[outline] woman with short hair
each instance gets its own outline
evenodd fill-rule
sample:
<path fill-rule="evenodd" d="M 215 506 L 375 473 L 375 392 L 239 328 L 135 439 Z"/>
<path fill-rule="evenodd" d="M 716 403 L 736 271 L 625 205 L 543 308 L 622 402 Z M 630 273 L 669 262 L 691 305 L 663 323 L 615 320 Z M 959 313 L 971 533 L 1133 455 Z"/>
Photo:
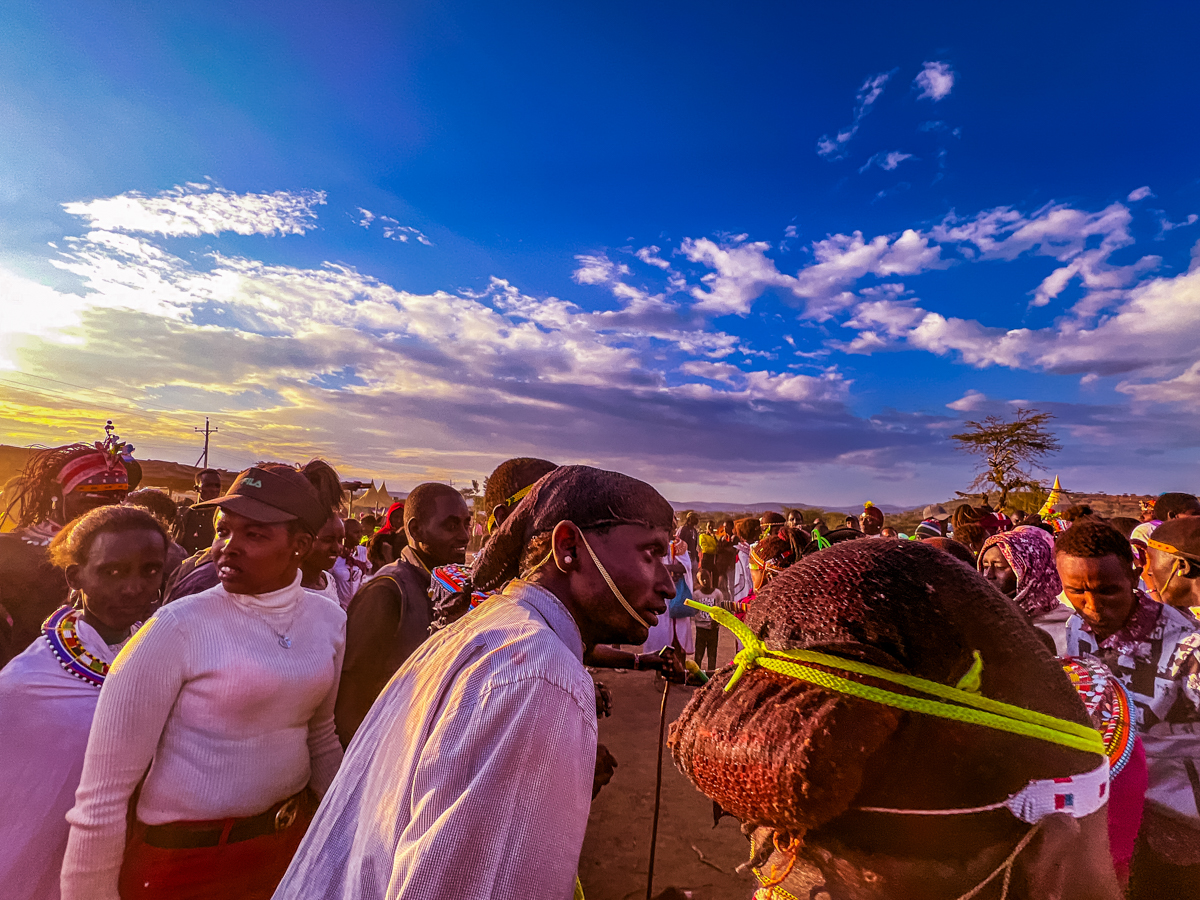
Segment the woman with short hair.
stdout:
<path fill-rule="evenodd" d="M 342 757 L 332 718 L 344 645 L 345 615 L 339 605 L 302 589 L 299 562 L 330 515 L 330 507 L 304 475 L 286 465 L 244 470 L 225 496 L 205 503 L 217 509 L 213 561 L 220 584 L 162 607 L 116 659 L 97 708 L 75 806 L 68 814 L 70 832 L 61 881 L 64 900 L 196 900 L 225 897 L 254 900 L 269 899 L 304 832 L 317 800 L 330 784 Z"/>
<path fill-rule="evenodd" d="M 137 625 L 149 617 L 160 594 L 168 537 L 161 523 L 144 509 L 108 505 L 85 514 L 57 533 L 49 548 L 50 560 L 64 572 L 72 601 L 52 614 L 43 625 L 42 634 L 0 671 L 0 891 L 9 900 L 58 900 L 59 878 L 68 835 L 66 814 L 73 804 L 95 707 L 111 664 Z"/>

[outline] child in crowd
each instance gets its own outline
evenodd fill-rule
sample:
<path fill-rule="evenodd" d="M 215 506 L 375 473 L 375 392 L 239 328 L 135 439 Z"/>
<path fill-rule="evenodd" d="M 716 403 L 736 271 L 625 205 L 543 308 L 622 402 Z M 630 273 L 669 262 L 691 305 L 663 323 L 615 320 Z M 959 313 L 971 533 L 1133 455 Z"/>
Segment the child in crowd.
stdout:
<path fill-rule="evenodd" d="M 696 631 L 694 661 L 704 669 L 711 672 L 717 668 L 717 652 L 719 628 L 708 613 L 700 611 L 693 619 Z M 700 568 L 693 593 L 693 599 L 708 606 L 722 606 L 725 599 L 724 593 L 713 585 L 712 572 Z M 708 665 L 704 667 L 703 658 L 706 651 L 708 656 Z"/>

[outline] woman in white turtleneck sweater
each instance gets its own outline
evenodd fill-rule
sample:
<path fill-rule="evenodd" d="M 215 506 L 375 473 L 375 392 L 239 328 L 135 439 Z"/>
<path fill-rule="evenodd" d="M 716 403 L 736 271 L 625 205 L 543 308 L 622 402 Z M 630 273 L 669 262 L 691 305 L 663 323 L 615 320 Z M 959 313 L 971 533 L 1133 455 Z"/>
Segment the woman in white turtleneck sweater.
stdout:
<path fill-rule="evenodd" d="M 270 898 L 342 758 L 332 718 L 344 648 L 345 614 L 338 605 L 303 589 L 298 564 L 330 513 L 306 478 L 286 466 L 243 471 L 226 496 L 209 503 L 218 507 L 213 555 L 221 585 L 162 607 L 117 657 L 100 693 L 75 805 L 68 815 L 70 833 L 61 881 L 63 900 L 202 900 Z M 135 817 L 127 835 L 126 816 L 136 791 Z"/>

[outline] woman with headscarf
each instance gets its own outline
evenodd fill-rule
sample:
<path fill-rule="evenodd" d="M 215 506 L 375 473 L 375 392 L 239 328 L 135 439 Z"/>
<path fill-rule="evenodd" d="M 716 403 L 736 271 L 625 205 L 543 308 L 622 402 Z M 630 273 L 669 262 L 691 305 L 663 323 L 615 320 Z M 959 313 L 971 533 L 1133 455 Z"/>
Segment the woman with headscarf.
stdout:
<path fill-rule="evenodd" d="M 1057 655 L 1066 655 L 1066 624 L 1073 610 L 1058 600 L 1063 588 L 1055 563 L 1054 538 L 1043 530 L 1029 526 L 1021 526 L 1011 531 L 999 533 L 986 539 L 978 556 L 977 568 L 999 591 L 1014 601 L 1034 626 L 1047 633 L 1053 640 Z"/>
<path fill-rule="evenodd" d="M 43 625 L 42 634 L 0 672 L 0 893 L 8 900 L 59 900 L 59 880 L 68 834 L 67 814 L 74 802 L 89 733 L 101 689 L 113 661 L 139 623 L 150 617 L 161 590 L 163 570 L 170 539 L 160 521 L 144 509 L 107 505 L 82 515 L 57 533 L 50 546 L 50 559 L 63 571 L 72 591 L 71 602 L 53 613 Z"/>
<path fill-rule="evenodd" d="M 504 591 L 426 641 L 403 665 L 371 709 L 276 896 L 290 900 L 376 897 L 372 886 L 386 886 L 390 900 L 421 898 L 532 898 L 562 900 L 571 897 L 593 790 L 597 738 L 594 687 L 582 661 L 586 650 L 599 643 L 641 644 L 676 590 L 661 557 L 667 554 L 673 518 L 672 506 L 649 485 L 626 476 L 582 466 L 564 466 L 542 477 L 494 532 L 476 562 L 473 585 L 484 592 L 506 584 Z"/>
<path fill-rule="evenodd" d="M 396 561 L 407 544 L 407 537 L 404 527 L 404 513 L 405 501 L 394 501 L 388 508 L 383 518 L 383 523 L 368 542 L 368 560 L 376 571 Z"/>
<path fill-rule="evenodd" d="M 732 600 L 739 604 L 747 604 L 754 597 L 754 584 L 750 566 L 750 553 L 752 545 L 759 539 L 762 529 L 758 520 L 751 518 L 742 518 L 734 523 L 733 532 L 737 540 L 736 547 L 737 555 L 729 575 L 730 593 Z"/>
<path fill-rule="evenodd" d="M 919 542 L 853 540 L 806 557 L 773 580 L 750 608 L 745 624 L 713 612 L 747 644 L 736 660 L 696 692 L 672 730 L 670 745 L 677 766 L 698 788 L 739 819 L 752 838 L 752 865 L 764 899 L 823 896 L 856 899 L 993 897 L 1117 900 L 1119 891 L 1108 850 L 1105 809 L 1109 766 L 1106 748 L 1064 672 L 1017 609 L 988 586 L 983 577 Z"/>
<path fill-rule="evenodd" d="M 68 814 L 70 831 L 61 880 L 63 900 L 206 900 L 225 897 L 254 900 L 269 899 L 342 757 L 333 717 L 347 619 L 339 605 L 302 589 L 299 564 L 331 510 L 305 475 L 286 465 L 242 471 L 225 496 L 205 503 L 217 509 L 213 559 L 220 584 L 161 607 L 117 657 L 99 698 L 74 807 Z"/>
<path fill-rule="evenodd" d="M 0 525 L 15 524 L 15 531 L 0 535 L 0 615 L 6 610 L 13 623 L 7 650 L 0 646 L 0 666 L 38 637 L 44 619 L 67 599 L 68 589 L 61 570 L 49 561 L 47 548 L 57 532 L 70 521 L 96 507 L 120 503 L 129 491 L 129 476 L 121 455 L 124 445 L 113 435 L 103 443 L 87 444 L 80 443 L 34 451 L 30 455 L 16 484 L 6 485 L 0 517 Z"/>

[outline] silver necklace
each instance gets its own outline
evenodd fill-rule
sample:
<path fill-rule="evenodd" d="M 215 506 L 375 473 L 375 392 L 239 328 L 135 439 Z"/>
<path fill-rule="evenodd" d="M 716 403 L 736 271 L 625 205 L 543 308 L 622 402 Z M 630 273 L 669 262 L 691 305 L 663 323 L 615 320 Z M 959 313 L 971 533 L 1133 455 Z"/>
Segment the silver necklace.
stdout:
<path fill-rule="evenodd" d="M 279 645 L 285 649 L 291 649 L 292 642 L 288 634 L 294 623 L 298 610 L 294 612 L 292 617 L 282 632 L 278 631 L 270 622 L 256 610 L 252 608 L 247 609 L 263 622 L 276 635 Z"/>

